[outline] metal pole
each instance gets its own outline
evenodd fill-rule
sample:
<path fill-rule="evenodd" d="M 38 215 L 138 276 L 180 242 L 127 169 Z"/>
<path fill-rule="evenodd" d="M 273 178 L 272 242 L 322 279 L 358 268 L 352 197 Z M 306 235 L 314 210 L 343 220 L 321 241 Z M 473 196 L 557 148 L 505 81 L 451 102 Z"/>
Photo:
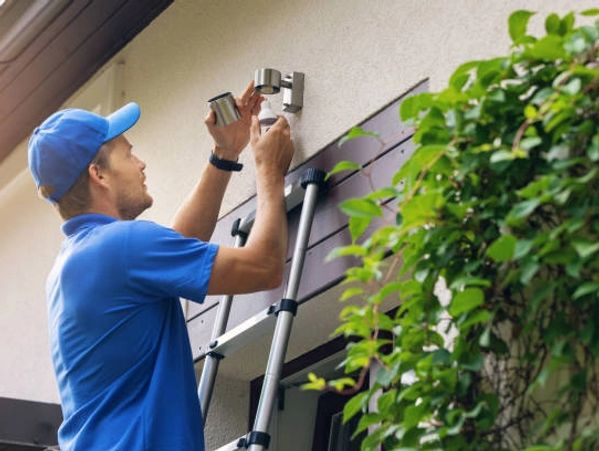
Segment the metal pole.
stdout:
<path fill-rule="evenodd" d="M 276 324 L 266 371 L 254 425 L 253 431 L 266 433 L 269 425 L 276 398 L 283 365 L 290 335 L 294 316 L 292 312 L 286 311 L 280 311 L 277 318 Z M 310 233 L 319 187 L 318 183 L 311 183 L 307 185 L 300 220 L 297 238 L 292 259 L 289 279 L 286 291 L 285 298 L 296 300 L 302 270 Z M 249 446 L 249 451 L 262 451 L 265 447 L 258 444 L 253 444 Z"/>
<path fill-rule="evenodd" d="M 219 363 L 222 357 L 209 352 L 206 356 L 198 388 L 198 393 L 201 409 L 203 425 L 205 425 L 209 407 L 214 388 L 216 375 L 218 371 Z M 225 295 L 219 303 L 216 318 L 211 337 L 211 343 L 225 332 L 230 312 L 233 296 L 231 295 Z M 245 233 L 236 233 L 234 247 L 242 247 L 245 243 L 247 236 Z"/>

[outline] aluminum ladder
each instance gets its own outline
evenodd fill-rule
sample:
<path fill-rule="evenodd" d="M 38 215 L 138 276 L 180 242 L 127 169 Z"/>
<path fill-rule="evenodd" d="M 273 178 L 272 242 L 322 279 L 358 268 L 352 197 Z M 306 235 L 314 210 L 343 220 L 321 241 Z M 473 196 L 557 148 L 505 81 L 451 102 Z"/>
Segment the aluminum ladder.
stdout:
<path fill-rule="evenodd" d="M 264 329 L 271 329 L 274 322 L 274 331 L 267 365 L 253 429 L 245 435 L 224 446 L 220 447 L 217 451 L 230 451 L 247 449 L 257 451 L 268 449 L 270 438 L 268 429 L 275 403 L 294 317 L 297 311 L 297 295 L 318 196 L 325 186 L 325 172 L 317 169 L 309 168 L 302 174 L 301 180 L 295 185 L 288 185 L 285 189 L 285 199 L 287 213 L 303 202 L 288 281 L 283 299 L 245 321 L 229 331 L 225 332 L 231 307 L 233 296 L 224 296 L 219 304 L 210 342 L 198 388 L 198 392 L 204 425 L 206 420 L 220 360 L 233 353 L 255 338 L 264 334 Z M 235 238 L 235 247 L 242 247 L 245 243 L 255 219 L 255 213 L 234 222 L 231 233 Z"/>

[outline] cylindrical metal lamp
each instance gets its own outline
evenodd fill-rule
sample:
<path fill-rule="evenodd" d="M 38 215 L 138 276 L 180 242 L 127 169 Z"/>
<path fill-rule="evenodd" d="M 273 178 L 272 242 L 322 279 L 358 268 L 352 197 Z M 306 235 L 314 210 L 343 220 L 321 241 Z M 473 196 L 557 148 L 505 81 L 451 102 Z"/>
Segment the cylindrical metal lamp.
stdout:
<path fill-rule="evenodd" d="M 235 122 L 240 119 L 240 114 L 236 106 L 234 97 L 229 91 L 208 100 L 210 107 L 216 114 L 216 126 L 221 127 L 228 125 Z"/>
<path fill-rule="evenodd" d="M 277 70 L 268 68 L 262 68 L 256 70 L 254 76 L 254 85 L 256 90 L 263 94 L 275 94 L 279 92 L 281 88 L 281 72 Z"/>

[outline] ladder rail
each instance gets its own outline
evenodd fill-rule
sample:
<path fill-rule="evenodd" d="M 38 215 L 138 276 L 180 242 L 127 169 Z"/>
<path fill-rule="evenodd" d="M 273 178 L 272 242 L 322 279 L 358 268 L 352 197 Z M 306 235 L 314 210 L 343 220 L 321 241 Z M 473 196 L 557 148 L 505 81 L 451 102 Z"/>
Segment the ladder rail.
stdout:
<path fill-rule="evenodd" d="M 220 361 L 222 357 L 215 353 L 207 353 L 197 391 L 200 403 L 203 425 L 205 426 L 213 391 Z M 214 327 L 213 328 L 211 341 L 222 335 L 225 331 L 230 313 L 233 295 L 226 295 L 219 303 Z M 234 247 L 242 247 L 245 243 L 248 235 L 238 230 L 235 236 Z"/>
<path fill-rule="evenodd" d="M 290 335 L 294 314 L 289 311 L 280 311 L 278 315 L 274 332 L 267 366 L 254 425 L 253 432 L 267 433 L 277 395 L 280 378 Z M 285 298 L 295 300 L 299 288 L 299 284 L 312 224 L 319 188 L 318 184 L 310 182 L 307 186 L 300 218 L 298 237 L 295 245 L 289 278 L 286 290 Z M 261 451 L 268 446 L 254 443 L 249 446 L 249 451 Z"/>

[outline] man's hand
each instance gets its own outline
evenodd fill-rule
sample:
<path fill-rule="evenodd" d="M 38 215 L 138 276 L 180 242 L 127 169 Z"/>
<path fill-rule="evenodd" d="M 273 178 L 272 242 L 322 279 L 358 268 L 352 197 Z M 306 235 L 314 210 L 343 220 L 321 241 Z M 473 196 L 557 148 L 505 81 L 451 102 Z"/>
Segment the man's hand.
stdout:
<path fill-rule="evenodd" d="M 211 109 L 205 119 L 205 123 L 215 142 L 215 152 L 218 157 L 230 160 L 237 160 L 239 155 L 249 142 L 250 134 L 250 128 L 252 115 L 257 115 L 260 110 L 260 103 L 265 99 L 258 92 L 254 90 L 254 82 L 251 81 L 241 96 L 235 99 L 237 107 L 240 113 L 240 119 L 236 122 L 223 127 L 216 127 L 216 115 Z"/>
<path fill-rule="evenodd" d="M 251 144 L 255 159 L 256 167 L 258 170 L 265 169 L 274 175 L 283 176 L 286 174 L 293 156 L 294 150 L 290 135 L 290 128 L 286 119 L 281 116 L 264 135 L 260 135 L 260 127 L 257 116 L 251 116 Z"/>

